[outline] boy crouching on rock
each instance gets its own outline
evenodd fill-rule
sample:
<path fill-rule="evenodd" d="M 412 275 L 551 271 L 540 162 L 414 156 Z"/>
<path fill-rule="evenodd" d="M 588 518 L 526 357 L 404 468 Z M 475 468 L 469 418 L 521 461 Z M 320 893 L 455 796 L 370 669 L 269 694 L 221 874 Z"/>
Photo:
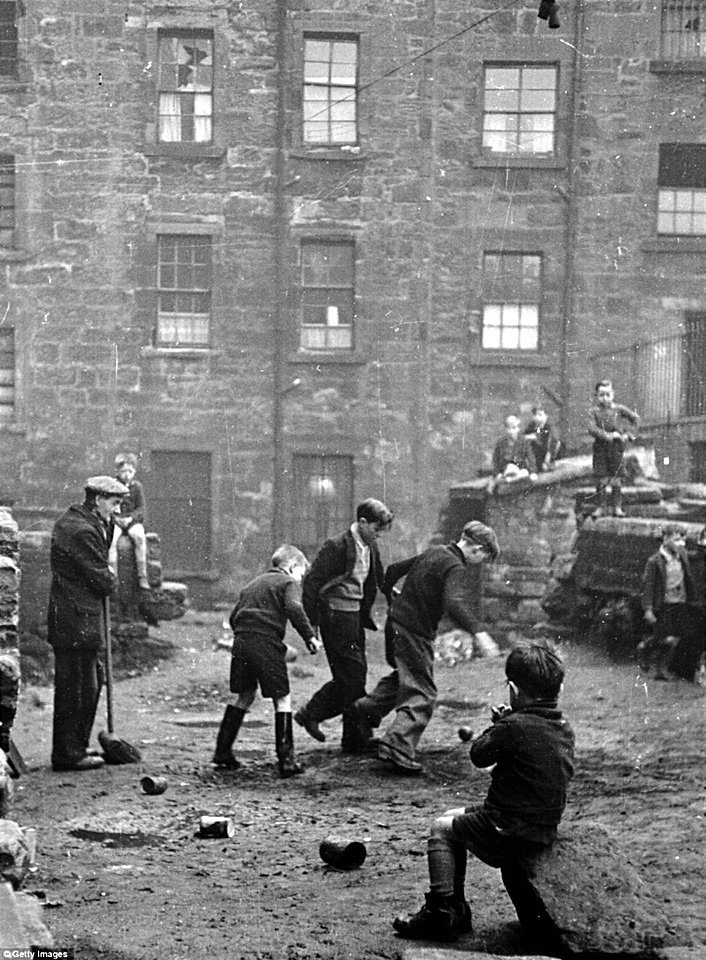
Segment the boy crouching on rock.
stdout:
<path fill-rule="evenodd" d="M 492 724 L 471 744 L 471 761 L 481 769 L 494 765 L 489 790 L 483 805 L 449 810 L 433 822 L 427 848 L 430 887 L 424 906 L 412 916 L 396 918 L 392 926 L 404 938 L 451 941 L 472 930 L 471 910 L 464 893 L 467 851 L 489 865 L 501 869 L 503 880 L 516 908 L 524 931 L 531 926 L 531 905 L 522 901 L 526 895 L 515 868 L 517 860 L 539 852 L 554 841 L 566 801 L 567 787 L 573 773 L 574 733 L 557 706 L 564 675 L 562 660 L 548 646 L 533 644 L 513 649 L 507 657 L 505 669 L 511 704 L 495 707 L 491 712 Z"/>
<path fill-rule="evenodd" d="M 288 619 L 300 635 L 310 653 L 316 653 L 321 647 L 301 602 L 301 582 L 308 567 L 306 556 L 297 548 L 285 543 L 273 553 L 270 569 L 257 577 L 244 587 L 229 618 L 234 637 L 231 662 L 230 691 L 238 695 L 235 703 L 227 706 L 218 732 L 215 752 L 212 761 L 217 766 L 233 770 L 241 766 L 231 749 L 247 711 L 254 701 L 259 683 L 263 697 L 273 699 L 275 714 L 275 741 L 280 777 L 290 777 L 304 772 L 294 755 L 290 690 L 286 661 L 285 629 Z"/>

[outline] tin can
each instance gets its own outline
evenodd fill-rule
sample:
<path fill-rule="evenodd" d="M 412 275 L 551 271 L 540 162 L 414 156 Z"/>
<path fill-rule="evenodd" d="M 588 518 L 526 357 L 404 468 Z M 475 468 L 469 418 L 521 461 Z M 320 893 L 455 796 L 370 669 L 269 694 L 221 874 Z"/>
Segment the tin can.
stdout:
<path fill-rule="evenodd" d="M 168 786 L 168 780 L 164 777 L 143 776 L 140 781 L 143 792 L 148 795 L 158 795 L 164 793 Z"/>
<path fill-rule="evenodd" d="M 199 836 L 206 838 L 232 838 L 235 832 L 234 823 L 231 817 L 217 816 L 201 816 L 199 824 Z"/>
<path fill-rule="evenodd" d="M 332 835 L 325 838 L 320 844 L 319 853 L 323 861 L 331 866 L 341 870 L 350 870 L 359 868 L 364 863 L 367 853 L 366 847 L 362 842 L 339 836 Z"/>

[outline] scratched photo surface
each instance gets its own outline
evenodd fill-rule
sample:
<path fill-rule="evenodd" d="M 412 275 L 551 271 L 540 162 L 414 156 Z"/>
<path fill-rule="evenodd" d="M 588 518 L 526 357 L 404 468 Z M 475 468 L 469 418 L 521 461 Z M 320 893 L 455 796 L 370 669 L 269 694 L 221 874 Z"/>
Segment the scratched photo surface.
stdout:
<path fill-rule="evenodd" d="M 77 960 L 432 960 L 448 954 L 695 960 L 706 952 L 703 895 L 706 582 L 706 154 L 704 1 L 499 0 L 477 6 L 456 0 L 179 0 L 0 0 L 0 874 L 0 955 L 29 955 L 32 947 Z M 481 806 L 503 778 L 504 755 L 478 765 L 477 737 L 533 709 L 506 658 L 529 645 L 557 651 L 565 673 L 558 701 L 536 708 L 573 729 L 576 744 L 559 788 L 551 762 L 504 782 L 515 820 L 490 821 L 514 843 L 528 824 L 546 846 L 511 862 L 531 888 L 538 929 L 518 910 L 507 873 L 468 852 L 464 892 L 473 920 L 462 909 L 459 868 L 453 895 L 438 891 L 435 854 L 443 834 L 447 882 L 465 851 L 443 813 Z"/>

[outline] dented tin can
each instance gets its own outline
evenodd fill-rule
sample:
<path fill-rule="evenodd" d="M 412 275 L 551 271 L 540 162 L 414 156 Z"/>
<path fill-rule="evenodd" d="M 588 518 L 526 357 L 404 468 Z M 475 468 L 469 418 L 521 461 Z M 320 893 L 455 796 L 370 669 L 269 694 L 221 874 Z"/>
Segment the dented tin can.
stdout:
<path fill-rule="evenodd" d="M 168 787 L 168 782 L 167 778 L 159 776 L 154 777 L 147 775 L 142 777 L 140 781 L 143 792 L 148 795 L 158 795 L 164 793 Z"/>
<path fill-rule="evenodd" d="M 350 870 L 359 868 L 366 859 L 367 851 L 363 842 L 344 837 L 332 835 L 325 838 L 320 845 L 319 852 L 322 860 L 329 865 L 339 870 Z"/>
<path fill-rule="evenodd" d="M 235 831 L 234 823 L 232 818 L 224 816 L 201 816 L 199 823 L 199 836 L 206 838 L 232 838 Z"/>

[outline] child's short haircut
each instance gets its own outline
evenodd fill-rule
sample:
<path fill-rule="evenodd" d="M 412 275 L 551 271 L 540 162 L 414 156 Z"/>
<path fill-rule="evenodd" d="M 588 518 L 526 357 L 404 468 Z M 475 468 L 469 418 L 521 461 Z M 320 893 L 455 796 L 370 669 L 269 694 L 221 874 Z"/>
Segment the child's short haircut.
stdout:
<path fill-rule="evenodd" d="M 509 421 L 513 421 L 519 424 L 521 419 L 515 414 L 509 414 L 505 416 L 504 421 L 505 426 L 509 425 Z"/>
<path fill-rule="evenodd" d="M 526 694 L 534 699 L 554 700 L 558 698 L 564 677 L 564 665 L 559 655 L 546 644 L 533 643 L 521 645 L 512 650 L 507 658 L 505 669 L 507 678 L 513 682 Z"/>
<path fill-rule="evenodd" d="M 596 383 L 594 392 L 597 393 L 599 388 L 604 387 L 608 387 L 612 389 L 613 388 L 613 384 L 612 380 L 606 378 L 601 380 Z"/>
<path fill-rule="evenodd" d="M 303 565 L 307 569 L 309 564 L 305 554 L 298 548 L 290 544 L 283 544 L 276 549 L 272 556 L 271 563 L 273 567 L 281 568 L 288 567 L 298 563 Z"/>
<path fill-rule="evenodd" d="M 136 469 L 137 467 L 137 458 L 134 454 L 126 453 L 119 453 L 115 459 L 115 465 L 116 469 L 120 469 L 123 465 L 129 465 Z"/>
<path fill-rule="evenodd" d="M 664 540 L 672 536 L 677 535 L 685 537 L 687 532 L 685 527 L 679 523 L 667 523 L 662 527 L 661 534 L 662 539 Z"/>
<path fill-rule="evenodd" d="M 500 550 L 496 535 L 493 529 L 479 521 L 469 521 L 464 527 L 462 533 L 462 538 L 473 543 L 476 543 L 484 547 L 489 557 L 492 561 L 496 560 L 500 554 Z"/>
<path fill-rule="evenodd" d="M 364 519 L 369 523 L 375 523 L 381 527 L 389 527 L 393 519 L 393 512 L 387 508 L 385 504 L 378 500 L 373 498 L 367 498 L 359 504 L 356 509 L 356 520 Z"/>

